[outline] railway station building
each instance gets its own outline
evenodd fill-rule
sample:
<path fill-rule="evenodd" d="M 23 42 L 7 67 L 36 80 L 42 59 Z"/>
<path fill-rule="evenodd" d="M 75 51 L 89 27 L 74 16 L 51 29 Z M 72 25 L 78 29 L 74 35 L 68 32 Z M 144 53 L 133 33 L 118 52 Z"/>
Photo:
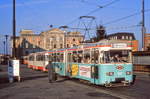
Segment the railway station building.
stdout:
<path fill-rule="evenodd" d="M 80 45 L 80 44 L 83 40 L 83 34 L 82 36 L 80 32 L 69 32 L 63 31 L 57 28 L 55 28 L 42 32 L 39 34 L 34 33 L 32 30 L 21 30 L 20 32 L 20 36 L 16 37 L 16 57 L 18 58 L 22 58 L 22 56 L 25 56 L 29 54 L 30 53 L 32 53 L 37 52 L 50 50 L 55 49 L 70 47 Z M 12 41 L 11 42 L 12 44 Z"/>

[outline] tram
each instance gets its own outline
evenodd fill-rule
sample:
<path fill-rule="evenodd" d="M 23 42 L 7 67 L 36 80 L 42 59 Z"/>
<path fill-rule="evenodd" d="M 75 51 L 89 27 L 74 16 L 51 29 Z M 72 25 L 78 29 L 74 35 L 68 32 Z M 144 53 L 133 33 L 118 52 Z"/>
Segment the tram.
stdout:
<path fill-rule="evenodd" d="M 47 66 L 49 60 L 53 61 L 52 62 L 52 65 L 58 75 L 85 80 L 93 84 L 99 85 L 103 85 L 107 87 L 116 86 L 126 86 L 130 85 L 133 81 L 133 74 L 132 53 L 132 44 L 124 41 L 106 40 L 105 40 L 95 43 L 89 43 L 83 44 L 79 46 L 74 47 L 65 49 L 60 49 L 43 52 L 35 53 L 33 53 L 29 55 L 29 59 L 28 66 L 31 68 L 36 69 L 40 69 L 44 71 L 46 71 L 46 64 Z"/>

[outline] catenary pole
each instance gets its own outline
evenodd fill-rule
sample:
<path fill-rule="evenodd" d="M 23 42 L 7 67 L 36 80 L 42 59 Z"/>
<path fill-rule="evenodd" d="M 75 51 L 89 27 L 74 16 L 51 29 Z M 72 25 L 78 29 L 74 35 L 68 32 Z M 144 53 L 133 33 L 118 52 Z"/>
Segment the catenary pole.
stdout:
<path fill-rule="evenodd" d="M 13 58 L 16 58 L 16 15 L 15 17 L 16 11 L 16 0 L 13 0 L 13 45 L 12 54 Z"/>
<path fill-rule="evenodd" d="M 145 5 L 144 0 L 142 0 L 142 49 L 144 52 L 145 48 L 145 41 L 144 41 L 146 29 L 145 26 Z"/>

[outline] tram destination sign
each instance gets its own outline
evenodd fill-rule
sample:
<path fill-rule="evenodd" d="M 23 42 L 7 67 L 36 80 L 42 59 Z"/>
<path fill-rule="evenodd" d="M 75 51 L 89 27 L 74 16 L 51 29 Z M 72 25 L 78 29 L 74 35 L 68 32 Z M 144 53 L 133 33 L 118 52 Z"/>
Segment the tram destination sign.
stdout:
<path fill-rule="evenodd" d="M 112 48 L 126 48 L 127 46 L 127 44 L 125 43 L 114 43 L 113 45 L 112 43 Z"/>

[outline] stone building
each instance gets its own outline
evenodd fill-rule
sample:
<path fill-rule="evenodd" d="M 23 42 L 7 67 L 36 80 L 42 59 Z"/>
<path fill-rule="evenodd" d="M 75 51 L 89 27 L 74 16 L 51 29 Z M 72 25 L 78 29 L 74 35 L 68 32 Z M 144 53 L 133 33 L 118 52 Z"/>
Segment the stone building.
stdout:
<path fill-rule="evenodd" d="M 146 51 L 150 51 L 150 33 L 145 33 L 144 38 L 144 50 Z"/>
<path fill-rule="evenodd" d="M 44 45 L 42 44 L 43 42 L 41 40 L 41 36 L 37 34 L 36 34 L 31 30 L 21 30 L 20 32 L 20 36 L 16 37 L 16 57 L 19 58 L 17 57 L 21 58 L 19 57 L 27 55 L 30 53 L 38 52 L 39 51 L 43 51 L 44 49 L 40 46 Z"/>
<path fill-rule="evenodd" d="M 50 50 L 55 49 L 64 48 L 64 42 L 65 36 L 65 32 L 57 28 L 56 28 L 49 30 L 41 33 L 40 35 L 42 38 L 43 44 L 42 48 L 44 48 L 46 50 Z"/>
<path fill-rule="evenodd" d="M 43 51 L 57 49 L 63 48 L 70 47 L 78 45 L 83 41 L 83 37 L 80 32 L 66 32 L 61 30 L 57 28 L 53 28 L 53 29 L 46 31 L 39 33 L 41 34 L 36 34 L 31 30 L 21 30 L 20 32 L 20 36 L 16 37 L 16 57 L 18 58 L 22 58 L 20 57 L 25 56 L 29 54 L 30 53 L 38 52 Z"/>
<path fill-rule="evenodd" d="M 67 48 L 75 46 L 80 45 L 80 44 L 83 40 L 84 36 L 83 38 L 83 34 L 82 36 L 80 32 L 68 32 L 65 36 L 65 44 L 67 45 L 65 45 Z"/>

